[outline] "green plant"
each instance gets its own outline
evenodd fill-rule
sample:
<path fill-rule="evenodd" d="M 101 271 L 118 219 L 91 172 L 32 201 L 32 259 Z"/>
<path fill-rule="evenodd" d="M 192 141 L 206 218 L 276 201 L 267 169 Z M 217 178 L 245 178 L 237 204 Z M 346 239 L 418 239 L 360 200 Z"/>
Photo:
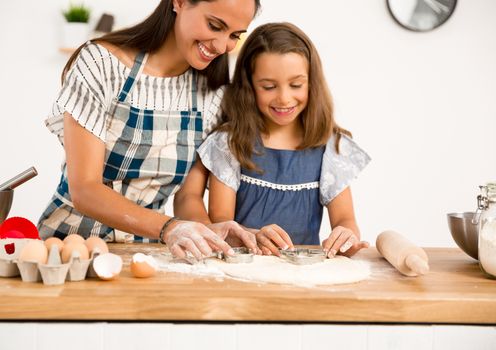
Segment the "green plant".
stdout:
<path fill-rule="evenodd" d="M 90 9 L 82 4 L 78 5 L 71 4 L 67 10 L 62 12 L 67 22 L 75 22 L 86 23 L 89 21 L 90 13 Z"/>

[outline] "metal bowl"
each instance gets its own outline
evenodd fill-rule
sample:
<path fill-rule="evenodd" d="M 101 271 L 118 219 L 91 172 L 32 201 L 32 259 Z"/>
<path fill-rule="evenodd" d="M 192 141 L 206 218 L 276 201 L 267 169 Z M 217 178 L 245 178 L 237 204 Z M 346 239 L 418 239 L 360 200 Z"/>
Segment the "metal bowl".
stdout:
<path fill-rule="evenodd" d="M 6 219 L 9 212 L 10 211 L 13 199 L 13 195 L 14 191 L 12 190 L 3 190 L 5 191 L 0 191 L 0 225 Z"/>
<path fill-rule="evenodd" d="M 471 221 L 475 213 L 473 212 L 465 212 L 461 213 L 451 213 L 447 214 L 448 223 L 451 234 L 454 240 L 460 249 L 473 258 L 478 260 L 478 226 L 472 223 Z"/>

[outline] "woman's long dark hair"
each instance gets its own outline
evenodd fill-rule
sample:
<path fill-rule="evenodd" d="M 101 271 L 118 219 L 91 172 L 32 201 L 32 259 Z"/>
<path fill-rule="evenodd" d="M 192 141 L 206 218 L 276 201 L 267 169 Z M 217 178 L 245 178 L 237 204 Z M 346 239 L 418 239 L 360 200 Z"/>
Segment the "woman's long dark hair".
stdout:
<path fill-rule="evenodd" d="M 254 142 L 265 129 L 264 120 L 257 106 L 252 79 L 257 57 L 263 53 L 274 53 L 279 54 L 296 53 L 306 58 L 309 67 L 308 102 L 300 117 L 303 127 L 303 140 L 297 149 L 305 149 L 325 145 L 332 134 L 336 134 L 335 149 L 339 152 L 339 142 L 341 134 L 352 136 L 350 132 L 339 127 L 334 120 L 333 105 L 332 98 L 325 79 L 320 59 L 317 50 L 306 34 L 297 27 L 289 23 L 269 23 L 257 27 L 246 40 L 240 52 L 237 60 L 232 82 L 226 89 L 222 104 L 223 119 L 226 123 L 220 126 L 219 130 L 226 130 L 229 134 L 229 147 L 242 166 L 248 169 L 260 171 L 252 160 L 252 156 L 255 150 Z"/>
<path fill-rule="evenodd" d="M 90 40 L 92 42 L 106 42 L 117 46 L 136 50 L 142 52 L 152 53 L 157 51 L 164 43 L 168 35 L 171 31 L 174 25 L 176 16 L 173 10 L 172 0 L 162 0 L 150 16 L 140 23 L 131 27 L 109 33 L 101 37 Z M 216 89 L 229 82 L 228 61 L 227 52 L 212 60 L 206 69 L 199 71 L 199 73 L 207 77 L 207 84 L 210 89 Z M 72 54 L 65 66 L 62 73 L 62 84 L 66 75 L 82 49 L 87 44 L 84 43 Z M 194 5 L 202 1 L 212 2 L 217 0 L 186 0 L 190 3 Z M 260 7 L 260 0 L 255 0 L 255 14 Z"/>

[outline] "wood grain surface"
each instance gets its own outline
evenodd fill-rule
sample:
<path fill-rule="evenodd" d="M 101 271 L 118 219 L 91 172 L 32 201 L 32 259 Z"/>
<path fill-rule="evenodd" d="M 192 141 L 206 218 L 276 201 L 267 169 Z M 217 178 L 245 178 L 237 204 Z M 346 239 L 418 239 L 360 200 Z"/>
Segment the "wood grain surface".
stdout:
<path fill-rule="evenodd" d="M 496 324 L 496 281 L 488 278 L 480 270 L 477 262 L 456 248 L 426 248 L 431 269 L 427 275 L 416 277 L 403 276 L 378 254 L 375 248 L 369 248 L 362 251 L 355 257 L 370 262 L 372 271 L 371 278 L 360 283 L 309 288 L 286 285 L 252 283 L 229 279 L 211 278 L 163 271 L 148 279 L 138 279 L 131 276 L 129 268 L 130 257 L 136 252 L 155 254 L 165 248 L 155 244 L 112 244 L 109 249 L 124 258 L 124 269 L 118 279 L 111 281 L 89 279 L 79 282 L 67 282 L 61 286 L 46 286 L 41 283 L 23 283 L 20 278 L 0 278 L 0 320 L 58 320 L 109 321 L 113 320 L 152 321 L 216 321 L 239 322 L 247 321 L 268 322 L 318 322 L 394 323 Z"/>

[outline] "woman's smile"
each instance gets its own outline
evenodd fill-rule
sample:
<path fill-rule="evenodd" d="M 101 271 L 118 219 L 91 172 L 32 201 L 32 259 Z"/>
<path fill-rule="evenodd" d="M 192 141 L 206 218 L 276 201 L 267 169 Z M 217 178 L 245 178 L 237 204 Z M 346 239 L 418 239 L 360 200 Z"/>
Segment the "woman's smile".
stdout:
<path fill-rule="evenodd" d="M 200 57 L 205 61 L 208 62 L 212 61 L 214 58 L 218 56 L 218 54 L 208 49 L 206 45 L 201 42 L 197 42 L 199 43 L 197 44 Z"/>

